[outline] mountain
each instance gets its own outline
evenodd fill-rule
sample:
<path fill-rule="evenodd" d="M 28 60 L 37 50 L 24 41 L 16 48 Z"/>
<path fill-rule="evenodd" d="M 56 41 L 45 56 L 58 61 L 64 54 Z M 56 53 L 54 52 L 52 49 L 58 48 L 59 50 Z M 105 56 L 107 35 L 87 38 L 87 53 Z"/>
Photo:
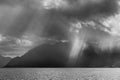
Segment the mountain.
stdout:
<path fill-rule="evenodd" d="M 62 43 L 58 42 L 60 43 L 46 43 L 42 45 L 38 46 L 31 50 L 21 57 L 17 57 L 11 60 L 5 67 L 112 67 L 113 64 L 113 67 L 118 67 L 119 64 L 116 64 L 120 62 L 120 56 L 119 52 L 115 51 L 117 52 L 114 51 L 114 53 L 110 53 L 106 51 L 106 52 L 97 51 L 96 49 L 91 46 L 90 46 L 86 49 L 83 51 L 83 53 L 82 57 L 78 56 L 78 58 L 76 62 L 77 63 L 71 66 L 68 64 L 69 54 L 70 49 L 68 43 Z"/>
<path fill-rule="evenodd" d="M 66 62 L 67 62 L 69 50 L 67 49 L 69 49 L 68 44 L 60 43 L 56 43 L 50 44 L 52 43 L 48 43 L 41 45 L 31 50 L 27 53 L 21 57 L 17 57 L 11 60 L 6 66 L 7 67 L 65 67 Z"/>
<path fill-rule="evenodd" d="M 4 67 L 7 63 L 8 65 L 8 62 L 12 59 L 9 57 L 4 57 L 0 55 L 0 67 Z"/>

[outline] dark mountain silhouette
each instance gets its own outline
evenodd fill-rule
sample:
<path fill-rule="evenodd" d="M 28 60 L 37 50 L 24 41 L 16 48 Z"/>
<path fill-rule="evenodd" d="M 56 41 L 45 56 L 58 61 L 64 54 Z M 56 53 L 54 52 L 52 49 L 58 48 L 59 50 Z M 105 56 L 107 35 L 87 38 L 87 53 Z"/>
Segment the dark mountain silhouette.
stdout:
<path fill-rule="evenodd" d="M 0 55 L 0 68 L 6 66 L 4 65 L 8 64 L 8 62 L 12 59 L 9 57 L 4 57 Z"/>
<path fill-rule="evenodd" d="M 31 50 L 27 53 L 21 57 L 17 57 L 11 60 L 6 67 L 65 67 L 66 62 L 67 62 L 69 50 L 67 49 L 69 49 L 68 44 L 59 43 L 55 43 L 51 44 L 47 43 L 45 44 L 44 44 L 35 48 Z"/>
<path fill-rule="evenodd" d="M 27 53 L 21 57 L 17 57 L 11 60 L 5 67 L 113 67 L 111 66 L 115 67 L 119 67 L 117 66 L 120 61 L 120 56 L 119 52 L 115 51 L 113 52 L 115 53 L 103 52 L 97 51 L 91 46 L 90 46 L 86 49 L 83 51 L 83 53 L 82 57 L 78 56 L 78 58 L 76 64 L 75 64 L 71 66 L 68 63 L 69 56 L 68 58 L 69 52 L 69 47 L 68 43 L 62 43 L 58 42 L 60 43 L 52 43 L 54 44 L 47 43 L 40 46 L 38 46 L 35 48 L 31 50 Z"/>

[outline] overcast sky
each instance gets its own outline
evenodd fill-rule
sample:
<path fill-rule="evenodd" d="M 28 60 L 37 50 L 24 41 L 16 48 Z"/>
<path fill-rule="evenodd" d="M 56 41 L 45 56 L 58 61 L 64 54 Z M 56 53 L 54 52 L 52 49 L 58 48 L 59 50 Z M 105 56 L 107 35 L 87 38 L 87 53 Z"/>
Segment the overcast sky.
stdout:
<path fill-rule="evenodd" d="M 54 0 L 54 2 L 50 0 L 49 0 L 49 4 L 45 4 L 48 0 L 38 1 L 40 0 L 25 0 L 20 2 L 20 0 L 13 0 L 13 2 L 6 0 L 0 0 L 0 54 L 6 56 L 12 56 L 10 57 L 20 56 L 27 52 L 29 50 L 33 48 L 38 45 L 40 45 L 44 43 L 48 40 L 59 41 L 65 40 L 72 41 L 73 44 L 75 40 L 71 40 L 75 35 L 79 35 L 77 37 L 81 38 L 84 34 L 86 34 L 85 38 L 86 40 L 84 41 L 96 41 L 100 43 L 99 47 L 106 47 L 102 45 L 104 41 L 105 44 L 106 42 L 108 39 L 110 44 L 111 44 L 115 46 L 117 44 L 114 40 L 118 39 L 119 41 L 120 29 L 120 25 L 119 23 L 120 17 L 117 13 L 117 17 L 111 17 L 108 19 L 107 17 L 113 15 L 117 12 L 118 7 L 115 7 L 118 5 L 112 0 L 78 0 L 78 2 L 73 1 L 69 2 L 66 0 L 65 2 L 58 0 Z M 90 23 L 88 22 L 93 21 L 93 23 L 93 25 L 91 22 L 89 27 L 87 24 L 83 24 L 81 29 L 79 24 L 79 27 L 71 25 L 72 24 L 76 24 L 80 22 L 80 24 L 84 23 L 86 22 L 83 21 L 87 21 L 86 23 Z M 106 20 L 102 22 L 99 20 L 102 20 L 101 17 L 106 16 Z M 93 20 L 97 21 L 97 22 L 101 22 L 101 24 L 94 22 Z M 112 42 L 110 40 L 111 40 L 115 43 L 110 43 Z M 101 40 L 103 41 L 101 43 L 100 39 Z M 58 2 L 55 1 L 59 1 L 59 5 Z M 70 6 L 67 4 L 71 4 Z M 112 45 L 108 45 L 109 47 Z M 106 41 L 106 36 L 107 38 L 107 40 Z"/>

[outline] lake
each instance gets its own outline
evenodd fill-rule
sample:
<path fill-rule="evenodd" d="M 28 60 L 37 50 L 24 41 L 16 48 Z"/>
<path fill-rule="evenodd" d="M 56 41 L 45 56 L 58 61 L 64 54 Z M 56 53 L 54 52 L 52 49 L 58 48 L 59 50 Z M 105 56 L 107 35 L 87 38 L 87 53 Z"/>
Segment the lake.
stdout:
<path fill-rule="evenodd" d="M 118 68 L 1 68 L 0 71 L 0 80 L 120 80 L 120 69 Z"/>

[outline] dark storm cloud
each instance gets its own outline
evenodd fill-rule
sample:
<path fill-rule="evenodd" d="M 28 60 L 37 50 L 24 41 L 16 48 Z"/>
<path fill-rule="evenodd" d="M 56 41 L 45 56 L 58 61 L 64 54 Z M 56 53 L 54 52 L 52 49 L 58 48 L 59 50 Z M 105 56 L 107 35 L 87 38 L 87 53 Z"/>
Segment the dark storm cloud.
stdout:
<path fill-rule="evenodd" d="M 28 29 L 29 25 L 31 22 L 34 16 L 34 13 L 33 12 L 26 9 L 27 11 L 20 16 L 18 18 L 14 23 L 13 25 L 10 25 L 10 27 L 8 31 L 7 32 L 8 35 L 16 37 L 19 37 L 24 34 L 24 32 Z"/>
<path fill-rule="evenodd" d="M 116 0 L 105 0 L 101 3 L 97 4 L 99 3 L 93 3 L 90 1 L 88 0 L 89 2 L 91 2 L 90 4 L 88 3 L 84 5 L 82 5 L 82 7 L 80 2 L 71 0 L 70 2 L 69 0 L 69 5 L 70 7 L 73 6 L 73 8 L 67 9 L 66 10 L 62 9 L 51 9 L 47 12 L 49 13 L 47 15 L 45 11 L 45 14 L 41 9 L 39 15 L 37 13 L 38 17 L 40 15 L 44 15 L 44 17 L 41 16 L 40 24 L 38 26 L 36 30 L 39 30 L 40 30 L 42 26 L 43 27 L 46 29 L 45 31 L 47 35 L 54 36 L 65 36 L 65 38 L 67 34 L 66 33 L 67 30 L 64 27 L 68 26 L 69 20 L 68 20 L 69 18 L 74 19 L 79 19 L 79 20 L 88 18 L 92 16 L 102 15 L 107 16 L 112 15 L 117 12 L 118 7 L 117 4 Z M 35 14 L 35 10 L 33 10 L 30 8 L 24 5 L 26 8 L 23 10 L 27 10 L 19 16 L 14 23 L 15 24 L 10 25 L 10 27 L 8 31 L 7 32 L 8 35 L 18 37 L 22 35 L 27 31 L 30 26 L 31 23 L 33 19 Z M 41 27 L 42 22 L 41 24 L 41 21 L 46 23 L 44 24 L 46 25 L 42 25 Z M 32 26 L 33 29 L 34 30 L 34 29 L 36 25 Z M 39 34 L 39 31 L 37 31 L 36 35 L 37 34 Z M 45 20 L 44 18 L 48 18 L 48 21 L 47 19 Z M 32 31 L 35 32 L 36 32 L 36 31 Z M 78 0 L 80 1 L 82 0 Z M 87 0 L 84 0 L 86 1 L 87 1 Z M 41 14 L 42 13 L 44 14 Z"/>
<path fill-rule="evenodd" d="M 85 1 L 87 2 L 84 4 L 80 3 L 80 1 L 83 1 L 81 0 L 68 0 L 68 8 L 65 9 L 61 7 L 62 8 L 52 9 L 48 10 L 48 14 L 47 16 L 49 17 L 47 21 L 46 22 L 47 25 L 44 26 L 46 34 L 48 35 L 46 36 L 55 36 L 60 38 L 61 37 L 63 38 L 68 36 L 68 30 L 70 25 L 68 25 L 70 22 L 76 20 L 74 19 L 84 20 L 88 20 L 89 18 L 97 16 L 97 17 L 99 16 L 103 16 L 104 18 L 108 16 L 115 15 L 113 14 L 117 13 L 118 9 L 118 5 L 117 0 L 101 0 L 102 1 L 98 3 L 96 2 L 91 1 L 93 0 L 82 0 Z M 97 0 L 99 1 L 101 1 L 99 0 Z"/>
<path fill-rule="evenodd" d="M 83 0 L 84 2 L 86 1 L 86 4 L 83 4 L 79 2 L 82 1 L 82 0 L 76 0 L 78 1 L 74 0 L 75 1 L 71 0 L 69 3 L 68 10 L 67 8 L 65 9 L 54 9 L 52 10 L 52 14 L 55 14 L 63 16 L 69 18 L 75 18 L 81 20 L 81 19 L 85 19 L 89 18 L 93 16 L 96 16 L 101 15 L 105 17 L 106 16 L 110 16 L 116 13 L 117 13 L 118 9 L 118 4 L 117 0 L 101 0 L 102 1 L 98 3 L 96 2 L 95 4 L 94 1 L 90 0 L 92 1 L 87 0 Z M 99 0 L 97 0 L 99 1 L 101 1 Z"/>
<path fill-rule="evenodd" d="M 67 21 L 61 18 L 62 19 L 59 18 L 58 20 L 58 16 L 56 19 L 56 15 L 55 17 L 51 17 L 47 23 L 47 25 L 45 27 L 45 33 L 46 31 L 45 36 L 50 37 L 52 37 L 58 39 L 63 39 L 67 38 L 68 27 L 66 26 L 68 26 L 66 22 Z"/>

